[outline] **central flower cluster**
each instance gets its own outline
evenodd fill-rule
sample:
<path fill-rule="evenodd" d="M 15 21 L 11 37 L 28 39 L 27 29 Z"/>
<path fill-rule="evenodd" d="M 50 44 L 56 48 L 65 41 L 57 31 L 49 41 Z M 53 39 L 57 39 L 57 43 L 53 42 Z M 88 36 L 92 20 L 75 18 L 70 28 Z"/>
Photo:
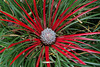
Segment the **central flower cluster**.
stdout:
<path fill-rule="evenodd" d="M 52 29 L 48 28 L 44 29 L 41 33 L 40 38 L 41 36 L 41 40 L 44 44 L 45 45 L 49 45 L 55 42 L 56 38 L 56 34 Z"/>

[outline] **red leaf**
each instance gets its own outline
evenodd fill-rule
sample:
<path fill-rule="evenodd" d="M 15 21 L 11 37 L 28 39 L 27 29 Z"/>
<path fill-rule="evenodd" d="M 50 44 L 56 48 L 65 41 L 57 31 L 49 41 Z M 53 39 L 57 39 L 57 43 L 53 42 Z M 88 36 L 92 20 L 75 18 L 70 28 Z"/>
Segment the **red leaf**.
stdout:
<path fill-rule="evenodd" d="M 29 39 L 28 39 L 15 43 L 13 43 L 10 45 L 9 46 L 7 49 L 8 49 L 13 46 L 24 42 L 29 41 L 31 40 Z"/>
<path fill-rule="evenodd" d="M 75 40 L 74 38 L 73 40 L 73 36 L 71 40 L 71 38 L 66 39 L 68 38 L 57 38 L 58 40 L 57 41 L 58 43 L 60 39 L 61 41 L 64 40 L 65 42 L 65 40 L 77 42 L 84 44 L 88 46 L 92 47 L 92 46 L 83 42 Z M 77 44 L 76 47 L 79 47 Z"/>
<path fill-rule="evenodd" d="M 74 62 L 77 63 L 77 62 L 72 59 L 71 58 L 71 56 L 64 52 L 58 49 L 56 46 L 52 45 L 51 45 L 54 49 L 58 51 L 68 58 Z"/>
<path fill-rule="evenodd" d="M 32 14 L 39 26 L 41 30 L 43 30 L 40 20 L 38 23 L 38 21 L 34 14 L 32 10 L 27 2 L 27 0 L 25 0 L 25 1 L 29 8 L 32 13 Z"/>
<path fill-rule="evenodd" d="M 46 3 L 46 0 L 42 1 L 44 2 L 43 5 L 43 13 L 44 25 L 44 30 L 46 27 L 46 16 L 45 11 L 46 11 L 45 7 Z"/>
<path fill-rule="evenodd" d="M 56 27 L 56 28 L 52 29 L 55 30 L 62 22 L 70 16 L 78 11 L 88 5 L 96 1 L 97 0 L 94 0 L 90 2 L 77 9 L 71 13 L 66 15 L 66 17 L 65 15 L 61 21 L 60 21 Z M 55 27 L 55 26 L 54 25 L 54 27 Z"/>
<path fill-rule="evenodd" d="M 35 33 L 35 34 L 39 36 L 38 32 L 37 34 L 36 32 L 37 31 L 35 31 L 31 28 L 22 22 L 8 14 L 2 11 L 0 11 L 0 12 L 13 19 L 14 20 L 16 20 L 14 21 L 3 19 L 0 19 L 0 20 L 10 22 L 15 23 L 24 27 Z M 17 21 L 18 22 L 14 22 L 16 21 Z"/>
<path fill-rule="evenodd" d="M 89 49 L 82 48 L 71 46 L 67 46 L 70 48 L 71 48 L 84 51 L 91 53 L 95 53 L 100 54 L 100 51 L 97 51 Z"/>
<path fill-rule="evenodd" d="M 97 41 L 99 40 L 89 38 L 81 37 L 62 37 L 62 36 L 58 38 L 63 39 L 72 39 L 77 40 L 75 39 L 80 40 L 89 40 L 93 41 Z"/>
<path fill-rule="evenodd" d="M 40 30 L 40 28 L 38 28 L 38 26 L 34 21 L 29 15 L 26 10 L 25 10 L 18 4 L 16 0 L 14 0 L 15 2 L 25 13 L 34 24 L 37 29 Z"/>
<path fill-rule="evenodd" d="M 33 24 L 34 23 L 30 23 L 32 22 L 27 19 L 29 18 L 27 18 L 24 16 L 23 16 L 32 26 L 36 31 L 40 33 L 41 31 L 36 28 Z"/>
<path fill-rule="evenodd" d="M 67 47 L 79 50 L 84 51 L 91 53 L 95 53 L 100 54 L 100 51 L 97 51 L 89 49 L 82 48 L 69 45 L 66 45 L 59 43 L 59 45 L 63 46 L 67 48 Z"/>
<path fill-rule="evenodd" d="M 25 56 L 26 58 L 35 48 L 35 47 L 31 49 Z"/>
<path fill-rule="evenodd" d="M 79 54 L 67 47 L 66 48 L 70 50 L 76 54 L 79 55 Z M 57 40 L 56 44 L 59 44 Z M 66 40 L 65 44 L 67 42 Z M 78 44 L 77 46 L 79 47 Z"/>
<path fill-rule="evenodd" d="M 86 65 L 85 63 L 73 54 L 67 50 L 62 47 L 58 45 L 56 45 L 56 46 L 65 51 L 76 59 L 81 63 L 81 64 Z"/>
<path fill-rule="evenodd" d="M 67 10 L 72 7 L 74 3 L 77 2 L 77 0 L 75 0 L 73 3 L 73 4 L 72 4 L 59 16 L 61 17 L 67 12 L 65 11 L 69 11 Z"/>
<path fill-rule="evenodd" d="M 56 15 L 60 4 L 61 2 L 61 0 L 59 0 L 58 5 L 57 3 L 57 7 L 53 15 L 52 22 L 51 21 L 51 26 L 52 26 Z"/>
<path fill-rule="evenodd" d="M 68 39 L 73 39 L 82 40 L 86 40 L 97 41 L 94 39 L 82 37 L 72 37 Z"/>
<path fill-rule="evenodd" d="M 61 37 L 71 37 L 80 36 L 89 35 L 100 34 L 100 32 L 89 32 L 91 33 L 87 33 L 75 34 L 68 35 L 60 36 Z"/>
<path fill-rule="evenodd" d="M 35 12 L 39 22 L 41 22 L 39 17 L 36 5 L 36 1 L 34 0 L 33 0 Z"/>
<path fill-rule="evenodd" d="M 1 50 L 0 53 L 4 52 L 6 48 L 5 48 Z"/>
<path fill-rule="evenodd" d="M 100 6 L 96 6 L 96 7 L 90 9 L 78 15 L 67 22 L 55 31 L 57 32 L 65 26 L 70 23 L 74 20 L 83 15 L 87 13 L 88 12 L 100 7 Z M 66 16 L 65 18 L 65 19 L 63 17 L 63 21 L 62 19 L 58 26 L 66 19 Z M 67 14 L 68 18 L 71 14 L 72 15 L 72 13 L 73 13 L 75 12 L 73 12 L 70 14 L 68 16 Z"/>
<path fill-rule="evenodd" d="M 10 64 L 11 66 L 13 62 L 21 55 L 28 50 L 40 44 L 36 43 L 33 43 L 35 44 L 27 48 L 17 55 Z"/>
<path fill-rule="evenodd" d="M 52 11 L 54 3 L 54 0 L 52 0 L 52 2 L 50 12 L 50 17 L 49 21 L 50 29 L 52 25 L 51 22 Z"/>
<path fill-rule="evenodd" d="M 49 46 L 45 46 L 45 53 L 46 61 L 48 62 L 49 60 Z M 50 63 L 48 63 L 47 62 L 47 67 L 50 67 Z"/>
<path fill-rule="evenodd" d="M 57 42 L 61 42 L 66 43 L 79 47 L 79 46 L 71 42 L 62 40 L 57 40 Z"/>
<path fill-rule="evenodd" d="M 39 55 L 36 65 L 36 67 L 39 67 L 40 59 L 42 55 L 43 49 L 44 51 L 44 46 L 43 46 Z"/>

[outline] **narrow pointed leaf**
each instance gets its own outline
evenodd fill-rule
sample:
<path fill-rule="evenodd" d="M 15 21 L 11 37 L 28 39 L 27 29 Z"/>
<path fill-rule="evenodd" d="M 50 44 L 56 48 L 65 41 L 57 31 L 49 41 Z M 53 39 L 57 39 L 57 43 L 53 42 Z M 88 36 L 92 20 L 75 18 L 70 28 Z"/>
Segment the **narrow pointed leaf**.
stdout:
<path fill-rule="evenodd" d="M 44 46 L 43 46 L 39 55 L 36 65 L 36 67 L 39 67 L 40 59 L 42 55 L 43 49 L 44 51 Z"/>
<path fill-rule="evenodd" d="M 47 46 L 45 46 L 45 54 L 46 60 L 47 62 L 50 61 L 49 58 L 49 47 Z M 47 66 L 48 67 L 50 67 L 50 63 L 47 63 Z"/>
<path fill-rule="evenodd" d="M 86 14 L 88 12 L 100 7 L 100 6 L 96 6 L 96 7 L 90 9 L 78 15 L 67 22 L 62 26 L 55 31 L 57 32 L 65 26 L 70 23 L 74 20 L 83 15 L 84 14 Z M 61 23 L 60 22 L 58 26 L 63 22 L 63 20 Z"/>
<path fill-rule="evenodd" d="M 19 57 L 21 57 L 19 56 L 23 54 L 23 53 L 36 46 L 40 44 L 34 43 L 35 44 L 27 48 L 17 55 L 10 64 L 11 66 L 13 62 Z"/>

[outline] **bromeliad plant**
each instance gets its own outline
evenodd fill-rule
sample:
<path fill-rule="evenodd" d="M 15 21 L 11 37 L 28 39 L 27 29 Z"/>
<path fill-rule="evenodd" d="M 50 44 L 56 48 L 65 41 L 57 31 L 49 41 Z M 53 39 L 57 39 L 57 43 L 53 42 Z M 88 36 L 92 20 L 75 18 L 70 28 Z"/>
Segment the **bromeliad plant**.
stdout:
<path fill-rule="evenodd" d="M 79 55 L 76 50 L 78 50 L 92 54 L 93 53 L 100 54 L 100 51 L 98 51 L 81 47 L 82 46 L 75 44 L 78 43 L 83 44 L 88 46 L 92 48 L 92 46 L 81 41 L 82 40 L 97 41 L 99 40 L 83 37 L 82 36 L 98 34 L 100 34 L 100 32 L 98 32 L 82 33 L 67 35 L 63 34 L 64 29 L 66 29 L 66 25 L 68 25 L 73 21 L 92 10 L 99 8 L 100 6 L 96 6 L 85 11 L 72 18 L 71 17 L 77 12 L 87 6 L 93 3 L 98 0 L 93 0 L 89 2 L 88 3 L 81 6 L 77 5 L 77 6 L 73 6 L 76 4 L 79 4 L 77 3 L 81 0 L 72 0 L 73 3 L 69 4 L 69 7 L 68 7 L 62 12 L 58 15 L 58 11 L 60 7 L 60 6 L 64 0 L 56 0 L 58 1 L 50 0 L 44 0 L 40 2 L 43 2 L 43 6 L 42 5 L 41 3 L 38 7 L 37 3 L 40 1 L 33 0 L 34 7 L 34 11 L 33 8 L 27 1 L 28 0 L 22 0 L 22 3 L 18 2 L 20 1 L 14 0 L 12 1 L 8 0 L 7 3 L 11 4 L 10 8 L 11 7 L 15 7 L 17 12 L 20 13 L 19 15 L 20 18 L 20 14 L 24 17 L 22 18 L 25 18 L 25 21 L 23 21 L 18 18 L 17 20 L 17 18 L 2 10 L 0 10 L 0 13 L 5 15 L 0 20 L 5 22 L 13 23 L 18 25 L 20 26 L 16 26 L 21 28 L 17 29 L 19 28 L 15 29 L 15 28 L 12 29 L 16 31 L 23 30 L 19 32 L 23 32 L 27 33 L 27 35 L 24 35 L 26 36 L 22 38 L 20 33 L 19 35 L 21 39 L 25 39 L 24 40 L 14 43 L 10 44 L 7 48 L 7 45 L 5 48 L 1 49 L 0 54 L 1 52 L 3 56 L 1 58 L 1 64 L 8 65 L 16 67 L 16 66 L 12 65 L 16 63 L 19 64 L 19 61 L 22 61 L 19 66 L 20 66 L 22 62 L 25 62 L 21 65 L 24 65 L 26 67 L 30 67 L 34 64 L 35 66 L 33 67 L 37 67 L 42 66 L 41 61 L 44 65 L 46 62 L 47 66 L 48 67 L 54 67 L 56 59 L 57 58 L 58 62 L 59 67 L 61 66 L 60 64 L 60 60 L 62 60 L 58 56 L 58 52 L 62 57 L 63 55 L 67 57 L 69 60 L 66 59 L 62 61 L 71 61 L 67 63 L 73 62 L 78 63 L 85 65 L 87 64 L 79 58 L 82 55 Z M 29 10 L 25 10 L 26 7 L 24 7 L 20 4 L 26 4 Z M 23 11 L 22 14 L 21 13 L 18 11 L 19 7 Z M 30 59 L 31 62 L 36 61 L 33 63 L 28 63 Z M 14 2 L 18 5 L 13 5 L 12 2 Z M 46 3 L 47 3 L 50 2 L 48 7 L 47 5 L 46 7 Z M 42 13 L 43 14 L 43 18 L 39 15 Z M 47 10 L 47 9 L 50 8 L 49 10 L 49 14 Z M 67 20 L 65 20 L 69 18 L 69 17 L 72 19 Z M 38 11 L 40 8 L 41 8 L 41 10 L 42 11 Z M 9 55 L 10 55 L 7 59 L 6 57 Z M 56 5 L 55 7 L 55 4 L 57 2 L 58 2 Z M 14 32 L 12 32 L 16 34 L 18 33 Z M 27 43 L 23 45 L 22 43 Z M 19 49 L 17 48 L 23 48 L 21 49 L 17 50 Z M 57 57 L 56 58 L 55 54 L 56 56 L 57 54 Z M 18 9 L 16 8 L 16 7 L 18 7 Z M 78 57 L 75 55 L 78 55 Z M 18 59 L 19 57 L 20 59 L 20 60 Z M 35 60 L 33 59 L 34 57 L 35 59 Z M 67 3 L 66 5 L 68 5 Z M 43 7 L 42 9 L 41 7 Z M 14 10 L 13 8 L 12 10 Z M 32 13 L 32 17 L 31 15 Z M 18 41 L 17 39 L 16 41 Z M 23 57 L 24 55 L 24 59 Z M 66 62 L 65 65 L 66 66 Z M 72 8 L 74 9 L 71 9 Z M 47 15 L 48 14 L 50 15 Z M 3 19 L 4 18 L 6 19 Z M 20 27 L 21 26 L 23 27 Z M 21 45 L 18 45 L 19 44 Z M 11 54 L 10 53 L 11 51 Z M 11 60 L 12 59 L 14 60 Z M 45 60 L 47 61 L 44 61 Z M 8 64 L 5 64 L 6 63 Z M 31 66 L 28 66 L 29 65 Z"/>

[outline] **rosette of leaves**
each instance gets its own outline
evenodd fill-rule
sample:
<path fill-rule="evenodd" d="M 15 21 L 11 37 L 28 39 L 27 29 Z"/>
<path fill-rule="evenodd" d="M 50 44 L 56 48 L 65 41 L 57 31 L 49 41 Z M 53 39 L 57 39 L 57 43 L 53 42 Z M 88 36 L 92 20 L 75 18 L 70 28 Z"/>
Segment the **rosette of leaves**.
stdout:
<path fill-rule="evenodd" d="M 3 67 L 50 67 L 72 67 L 77 66 L 82 67 L 86 66 L 91 67 L 91 66 L 95 67 L 100 66 L 100 58 L 99 41 L 100 35 L 99 37 L 100 31 L 99 33 L 100 28 L 100 24 L 99 17 L 100 19 L 99 6 L 100 2 L 96 0 L 49 0 L 0 0 L 0 47 L 0 66 Z M 50 38 L 56 38 L 55 41 L 52 42 Z M 52 35 L 53 32 L 55 33 L 56 33 L 56 37 L 52 37 L 53 33 Z M 54 31 L 49 34 L 47 32 L 48 30 Z M 44 33 L 49 35 L 43 35 L 40 33 L 44 31 Z M 47 41 L 48 39 L 50 42 L 50 44 L 47 42 L 44 43 L 43 41 Z M 46 30 L 46 33 L 45 31 L 44 30 Z M 92 35 L 95 34 L 97 35 Z"/>

